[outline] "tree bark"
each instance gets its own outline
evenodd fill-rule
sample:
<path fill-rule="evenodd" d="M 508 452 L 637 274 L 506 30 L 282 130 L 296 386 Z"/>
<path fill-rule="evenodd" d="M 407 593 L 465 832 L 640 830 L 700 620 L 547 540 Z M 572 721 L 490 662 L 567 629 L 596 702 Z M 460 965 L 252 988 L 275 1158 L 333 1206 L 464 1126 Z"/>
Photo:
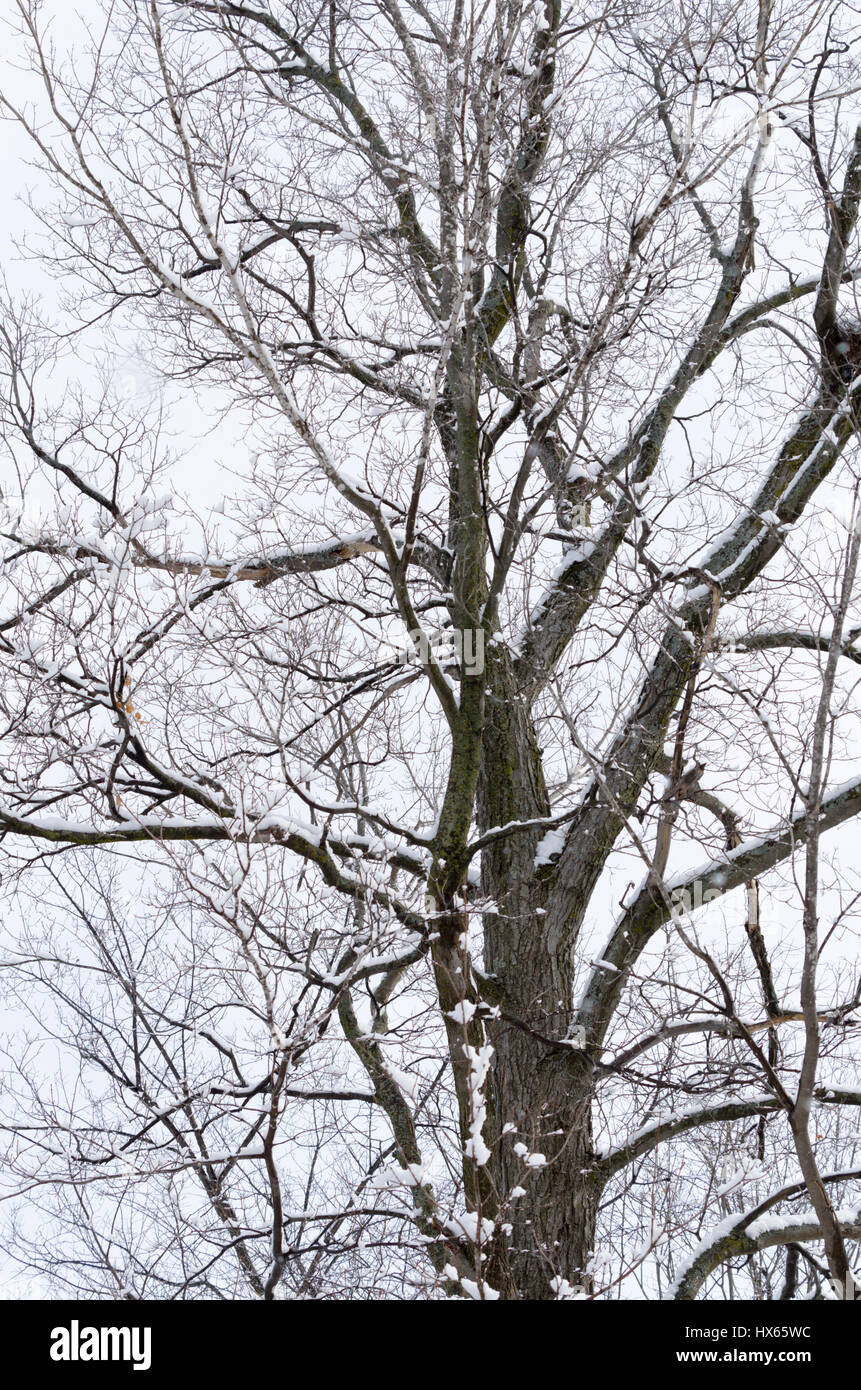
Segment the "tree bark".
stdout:
<path fill-rule="evenodd" d="M 500 1129 L 492 1170 L 508 1232 L 504 1296 L 532 1300 L 555 1298 L 554 1278 L 576 1285 L 587 1282 L 586 1268 L 593 1249 L 599 1187 L 587 1174 L 591 1158 L 592 1067 L 584 1055 L 551 1043 L 566 1037 L 573 1016 L 573 961 L 571 951 L 549 935 L 547 879 L 535 865 L 536 850 L 543 833 L 540 828 L 515 832 L 493 843 L 483 856 L 483 889 L 495 906 L 485 914 L 485 968 L 491 993 L 501 1012 L 490 1033 L 495 1050 L 492 1078 L 494 1107 Z M 550 807 L 530 710 L 515 686 L 509 653 L 491 644 L 486 674 L 489 691 L 478 791 L 479 824 L 482 830 L 549 815 Z M 511 1200 L 511 1191 L 519 1187 L 526 1194 Z"/>

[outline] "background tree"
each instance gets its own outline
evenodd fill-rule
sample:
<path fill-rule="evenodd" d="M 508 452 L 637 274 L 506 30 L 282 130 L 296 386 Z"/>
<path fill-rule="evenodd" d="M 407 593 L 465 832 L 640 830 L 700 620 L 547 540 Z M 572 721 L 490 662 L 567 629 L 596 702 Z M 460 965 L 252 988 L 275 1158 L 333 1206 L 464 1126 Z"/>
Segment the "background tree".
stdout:
<path fill-rule="evenodd" d="M 858 341 L 854 309 L 861 160 L 857 107 L 859 15 L 850 3 L 468 4 L 458 0 L 100 0 L 89 32 L 63 55 L 39 3 L 17 0 L 16 45 L 31 61 L 33 107 L 0 101 L 27 132 L 40 169 L 30 249 L 61 276 L 56 313 L 12 293 L 4 316 L 4 595 L 0 627 L 7 1049 L 7 1181 L 20 1198 L 8 1248 L 51 1286 L 128 1297 L 602 1297 L 853 1293 L 858 1089 L 848 1051 L 861 985 L 849 958 L 857 931 L 857 872 L 836 829 L 861 813 L 857 771 Z"/>

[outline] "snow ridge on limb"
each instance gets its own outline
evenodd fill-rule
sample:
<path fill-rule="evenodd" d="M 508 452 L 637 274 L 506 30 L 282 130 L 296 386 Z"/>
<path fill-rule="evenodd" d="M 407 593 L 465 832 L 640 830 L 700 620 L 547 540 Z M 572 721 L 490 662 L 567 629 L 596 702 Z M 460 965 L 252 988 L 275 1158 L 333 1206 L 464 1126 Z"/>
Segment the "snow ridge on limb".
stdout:
<path fill-rule="evenodd" d="M 682 1265 L 673 1284 L 667 1291 L 666 1300 L 693 1301 L 710 1273 L 726 1260 L 740 1256 L 746 1256 L 771 1247 L 793 1243 L 821 1240 L 822 1230 L 814 1213 L 767 1216 L 760 1215 L 767 1203 L 744 1215 L 733 1213 L 711 1230 Z M 861 1234 L 861 1206 L 840 1209 L 836 1216 L 846 1239 L 858 1239 Z M 854 1173 L 823 1175 L 822 1182 L 842 1181 L 859 1176 Z M 801 1184 L 769 1200 L 777 1200 L 781 1196 L 804 1190 Z"/>
<path fill-rule="evenodd" d="M 281 845 L 317 866 L 327 884 L 351 898 L 368 897 L 381 906 L 391 909 L 404 925 L 424 936 L 427 921 L 387 888 L 372 887 L 339 867 L 335 856 L 352 861 L 357 847 L 371 858 L 375 852 L 365 836 L 356 836 L 356 843 L 325 835 L 316 827 L 302 827 L 294 822 L 275 822 L 243 830 L 241 825 L 233 826 L 224 819 L 189 821 L 177 818 L 140 817 L 133 821 L 93 828 L 58 818 L 32 818 L 16 815 L 7 808 L 0 808 L 0 832 L 70 847 L 116 844 L 204 841 L 223 841 Z M 414 872 L 422 866 L 418 857 L 408 855 L 398 866 Z"/>
<path fill-rule="evenodd" d="M 663 897 L 652 893 L 646 881 L 631 906 L 619 918 L 601 957 L 616 968 L 613 972 L 597 969 L 592 973 L 583 995 L 577 1021 L 586 1028 L 586 1036 L 594 1043 L 601 1042 L 612 1017 L 627 974 L 651 937 L 670 917 L 670 909 Z M 665 884 L 668 894 L 676 893 L 698 882 L 715 897 L 722 896 L 786 860 L 805 839 L 805 814 L 763 836 L 753 837 L 704 866 L 671 879 Z M 819 823 L 820 830 L 831 829 L 861 813 L 861 779 L 855 779 L 833 791 L 823 802 Z"/>
<path fill-rule="evenodd" d="M 734 1121 L 772 1113 L 782 1108 L 781 1103 L 776 1096 L 763 1095 L 746 1100 L 741 1098 L 709 1105 L 695 1107 L 688 1111 L 671 1113 L 651 1122 L 629 1136 L 623 1143 L 599 1150 L 600 1156 L 595 1166 L 596 1172 L 609 1177 L 660 1145 L 693 1130 L 714 1123 Z M 843 1088 L 818 1088 L 815 1099 L 822 1105 L 861 1105 L 861 1091 Z"/>

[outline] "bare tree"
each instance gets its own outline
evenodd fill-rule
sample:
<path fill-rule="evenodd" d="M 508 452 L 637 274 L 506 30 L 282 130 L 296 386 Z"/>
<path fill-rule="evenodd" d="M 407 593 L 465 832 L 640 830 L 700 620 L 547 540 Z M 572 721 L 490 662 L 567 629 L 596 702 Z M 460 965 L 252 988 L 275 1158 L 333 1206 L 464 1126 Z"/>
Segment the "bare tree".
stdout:
<path fill-rule="evenodd" d="M 2 105 L 27 133 L 40 173 L 28 250 L 60 277 L 54 310 L 12 289 L 3 313 L 2 798 L 7 1182 L 17 1201 L 6 1249 L 50 1287 L 125 1298 L 464 1297 L 490 1299 L 827 1296 L 854 1297 L 860 1093 L 849 1052 L 861 991 L 852 959 L 861 882 L 841 828 L 861 814 L 856 677 L 861 312 L 855 310 L 861 165 L 857 7 L 825 0 L 461 4 L 461 0 L 98 0 L 90 32 L 62 52 L 36 0 L 17 0 L 14 43 L 30 59 L 32 106 Z"/>

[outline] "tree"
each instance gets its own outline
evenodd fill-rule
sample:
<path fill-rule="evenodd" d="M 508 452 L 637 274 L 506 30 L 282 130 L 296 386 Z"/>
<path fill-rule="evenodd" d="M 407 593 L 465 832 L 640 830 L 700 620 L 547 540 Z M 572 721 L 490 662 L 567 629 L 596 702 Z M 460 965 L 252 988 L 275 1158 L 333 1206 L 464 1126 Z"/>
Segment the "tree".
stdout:
<path fill-rule="evenodd" d="M 30 1020 L 9 1038 L 8 1174 L 21 1199 L 12 1253 L 55 1284 L 105 1296 L 215 1298 L 430 1296 L 518 1299 L 679 1296 L 853 1292 L 856 1085 L 847 1051 L 861 987 L 845 956 L 856 930 L 857 874 L 838 828 L 861 814 L 856 739 L 859 343 L 854 317 L 861 132 L 851 121 L 860 21 L 852 4 L 728 3 L 462 4 L 460 0 L 126 0 L 98 4 L 88 39 L 56 52 L 36 0 L 17 0 L 17 51 L 31 55 L 34 107 L 3 106 L 27 131 L 43 176 L 32 203 L 43 233 L 30 247 L 58 272 L 64 295 L 53 314 L 13 293 L 4 320 L 3 838 L 8 999 Z M 134 350 L 156 387 L 129 391 L 114 363 Z"/>

